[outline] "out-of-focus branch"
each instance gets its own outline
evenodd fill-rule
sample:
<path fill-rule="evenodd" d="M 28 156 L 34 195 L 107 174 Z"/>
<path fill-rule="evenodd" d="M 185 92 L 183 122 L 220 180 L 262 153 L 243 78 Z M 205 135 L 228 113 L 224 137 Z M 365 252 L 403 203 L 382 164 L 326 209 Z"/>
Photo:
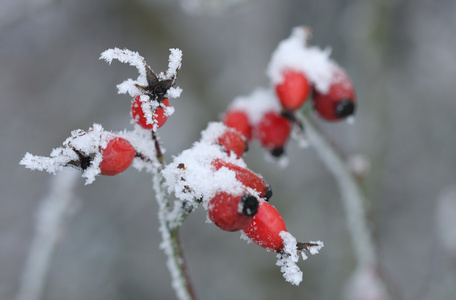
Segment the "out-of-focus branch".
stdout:
<path fill-rule="evenodd" d="M 363 287 L 366 289 L 375 289 L 375 294 L 379 295 L 380 299 L 389 299 L 385 285 L 381 278 L 377 275 L 378 265 L 378 260 L 371 232 L 367 223 L 366 212 L 364 207 L 367 201 L 366 197 L 361 188 L 355 176 L 349 168 L 342 154 L 337 151 L 335 147 L 328 141 L 309 116 L 303 114 L 299 114 L 295 117 L 304 125 L 305 135 L 300 136 L 307 138 L 309 145 L 315 149 L 317 154 L 322 162 L 334 177 L 338 185 L 346 215 L 348 229 L 351 237 L 356 260 L 357 260 L 357 270 L 355 274 L 364 274 L 368 273 L 369 276 L 363 276 L 364 280 L 370 276 L 370 287 Z"/>
<path fill-rule="evenodd" d="M 62 224 L 71 210 L 74 197 L 73 190 L 79 174 L 76 170 L 66 169 L 60 172 L 58 176 L 54 176 L 52 180 L 49 194 L 43 200 L 36 216 L 36 233 L 31 245 L 29 254 L 26 261 L 16 300 L 37 300 L 41 299 L 43 290 L 51 260 L 62 228 Z"/>

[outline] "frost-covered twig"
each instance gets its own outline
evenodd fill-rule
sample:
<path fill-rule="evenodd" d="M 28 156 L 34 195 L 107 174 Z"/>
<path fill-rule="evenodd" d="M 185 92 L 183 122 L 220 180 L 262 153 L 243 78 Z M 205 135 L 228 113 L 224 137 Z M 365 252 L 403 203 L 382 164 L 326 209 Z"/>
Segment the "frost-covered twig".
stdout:
<path fill-rule="evenodd" d="M 297 114 L 297 118 L 304 124 L 305 132 L 309 145 L 314 148 L 321 160 L 334 177 L 338 185 L 346 215 L 348 228 L 352 241 L 357 263 L 357 270 L 356 274 L 365 273 L 366 270 L 375 273 L 377 269 L 378 265 L 374 242 L 367 222 L 365 209 L 366 197 L 343 157 L 328 141 L 310 118 L 303 114 Z M 389 299 L 386 291 L 386 287 L 380 277 L 372 275 L 378 293 L 383 296 L 378 299 Z"/>
<path fill-rule="evenodd" d="M 160 247 L 165 253 L 167 257 L 167 265 L 171 275 L 172 281 L 172 286 L 175 291 L 178 298 L 182 300 L 187 299 L 196 299 L 190 280 L 187 274 L 185 262 L 181 248 L 178 232 L 180 226 L 174 226 L 175 222 L 182 222 L 186 215 L 180 214 L 175 214 L 172 216 L 164 184 L 164 179 L 161 173 L 161 168 L 153 172 L 153 186 L 155 193 L 155 197 L 158 204 L 158 218 L 160 226 L 159 230 L 162 237 L 162 241 Z"/>
<path fill-rule="evenodd" d="M 30 251 L 25 265 L 16 300 L 37 300 L 41 299 L 44 284 L 46 280 L 50 262 L 58 240 L 62 227 L 66 215 L 70 212 L 74 198 L 73 189 L 79 175 L 76 170 L 66 169 L 57 176 L 53 177 L 49 194 L 43 199 L 36 217 L 36 233 L 31 245 Z"/>

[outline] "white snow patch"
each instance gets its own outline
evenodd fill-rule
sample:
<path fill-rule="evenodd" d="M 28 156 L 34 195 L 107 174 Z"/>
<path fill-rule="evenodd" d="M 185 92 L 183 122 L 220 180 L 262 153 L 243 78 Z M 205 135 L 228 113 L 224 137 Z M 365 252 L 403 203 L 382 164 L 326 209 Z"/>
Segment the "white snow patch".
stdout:
<path fill-rule="evenodd" d="M 210 123 L 207 129 L 202 132 L 202 137 L 200 141 L 194 143 L 190 149 L 185 150 L 179 155 L 175 157 L 171 163 L 166 166 L 162 172 L 169 193 L 174 192 L 178 199 L 192 202 L 202 200 L 204 209 L 207 207 L 207 203 L 217 192 L 222 190 L 234 193 L 241 193 L 246 189 L 235 177 L 235 172 L 227 168 L 223 167 L 216 171 L 212 164 L 215 159 L 220 159 L 224 161 L 232 163 L 242 167 L 246 167 L 245 162 L 241 159 L 237 159 L 227 155 L 215 141 L 225 126 L 220 123 Z"/>
<path fill-rule="evenodd" d="M 302 281 L 303 277 L 303 273 L 299 268 L 297 264 L 299 257 L 296 245 L 297 243 L 295 238 L 289 233 L 283 230 L 280 234 L 283 240 L 284 245 L 283 252 L 277 254 L 278 261 L 277 259 L 276 265 L 281 267 L 281 271 L 285 280 L 293 285 L 299 285 Z"/>
<path fill-rule="evenodd" d="M 236 97 L 230 105 L 229 110 L 238 110 L 242 111 L 246 113 L 250 122 L 253 127 L 260 122 L 264 114 L 271 111 L 280 112 L 281 108 L 280 104 L 277 100 L 275 93 L 271 89 L 261 88 L 257 88 L 250 95 Z"/>
<path fill-rule="evenodd" d="M 306 75 L 310 82 L 312 82 L 317 90 L 322 93 L 326 93 L 329 89 L 332 79 L 333 69 L 338 66 L 334 61 L 329 58 L 331 51 L 329 48 L 321 49 L 315 46 L 308 46 L 307 43 L 309 32 L 305 27 L 295 27 L 292 31 L 290 37 L 280 42 L 278 46 L 272 55 L 271 60 L 267 69 L 267 73 L 273 85 L 277 85 L 283 81 L 283 71 L 288 69 L 300 71 Z"/>

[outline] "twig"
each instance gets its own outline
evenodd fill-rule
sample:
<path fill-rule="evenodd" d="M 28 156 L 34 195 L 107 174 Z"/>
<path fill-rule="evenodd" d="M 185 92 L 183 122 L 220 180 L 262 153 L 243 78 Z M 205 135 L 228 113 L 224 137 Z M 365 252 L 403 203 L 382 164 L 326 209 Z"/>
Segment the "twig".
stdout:
<path fill-rule="evenodd" d="M 172 281 L 172 286 L 175 291 L 177 298 L 181 300 L 196 299 L 196 297 L 188 274 L 182 249 L 180 243 L 178 231 L 181 223 L 188 214 L 180 212 L 182 209 L 177 213 L 170 208 L 170 204 L 167 198 L 166 189 L 161 171 L 164 165 L 164 162 L 161 148 L 155 133 L 153 131 L 152 136 L 155 143 L 156 153 L 157 160 L 160 162 L 160 167 L 154 171 L 152 180 L 155 193 L 155 197 L 158 204 L 158 210 L 159 230 L 163 239 L 160 246 L 167 256 L 167 266 L 170 272 Z"/>
<path fill-rule="evenodd" d="M 304 125 L 306 136 L 310 145 L 315 148 L 318 155 L 327 168 L 333 175 L 337 182 L 341 195 L 348 223 L 348 227 L 352 240 L 358 264 L 363 266 L 368 265 L 372 266 L 377 264 L 375 249 L 371 233 L 368 228 L 364 206 L 366 199 L 357 181 L 347 166 L 341 154 L 337 153 L 320 131 L 314 124 L 309 117 L 300 114 L 296 117 L 301 120 Z"/>
<path fill-rule="evenodd" d="M 37 300 L 41 299 L 45 282 L 52 257 L 61 231 L 62 225 L 71 208 L 74 198 L 73 191 L 79 172 L 74 170 L 68 169 L 63 171 L 57 176 L 53 177 L 49 194 L 43 199 L 36 217 L 36 233 L 32 242 L 29 254 L 26 261 L 16 300 Z"/>

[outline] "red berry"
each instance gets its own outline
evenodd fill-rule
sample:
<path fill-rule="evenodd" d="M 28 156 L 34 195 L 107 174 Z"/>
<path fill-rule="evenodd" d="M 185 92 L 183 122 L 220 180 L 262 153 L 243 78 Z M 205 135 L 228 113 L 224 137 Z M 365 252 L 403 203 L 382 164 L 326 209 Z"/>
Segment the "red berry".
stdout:
<path fill-rule="evenodd" d="M 233 128 L 239 132 L 248 140 L 250 140 L 252 136 L 252 127 L 250 123 L 249 119 L 246 113 L 240 110 L 230 110 L 224 115 L 223 122 L 227 127 Z"/>
<path fill-rule="evenodd" d="M 334 121 L 341 120 L 349 116 L 354 114 L 356 106 L 355 94 L 352 82 L 346 73 L 341 69 L 338 68 L 334 70 L 331 84 L 329 90 L 325 95 L 314 89 L 313 100 L 314 108 L 321 117 L 329 121 Z"/>
<path fill-rule="evenodd" d="M 255 129 L 255 135 L 259 140 L 263 147 L 267 150 L 274 156 L 279 157 L 284 153 L 284 146 L 287 141 L 291 131 L 292 127 L 291 121 L 285 117 L 276 112 L 272 111 L 265 114 L 257 125 Z"/>
<path fill-rule="evenodd" d="M 235 231 L 243 229 L 252 222 L 253 216 L 257 213 L 258 205 L 258 200 L 253 196 L 248 194 L 240 195 L 235 195 L 225 192 L 219 192 L 209 201 L 208 208 L 208 215 L 211 221 L 217 226 L 223 230 L 228 231 Z"/>
<path fill-rule="evenodd" d="M 248 226 L 243 229 L 244 233 L 254 242 L 263 248 L 277 252 L 283 249 L 283 240 L 280 236 L 280 232 L 287 231 L 284 221 L 279 212 L 272 205 L 267 202 L 260 202 L 257 213 L 254 217 L 252 222 Z"/>
<path fill-rule="evenodd" d="M 231 151 L 232 153 L 233 151 L 237 158 L 240 158 L 244 153 L 244 152 L 248 150 L 248 145 L 246 140 L 242 134 L 237 131 L 230 128 L 228 130 L 224 132 L 221 136 L 218 137 L 217 142 L 220 145 L 224 148 L 225 152 L 226 152 L 230 155 Z"/>
<path fill-rule="evenodd" d="M 283 75 L 283 81 L 276 86 L 276 92 L 283 107 L 287 109 L 292 111 L 298 109 L 307 99 L 309 94 L 310 88 L 309 82 L 305 75 L 302 72 L 293 70 L 285 70 L 282 75 Z"/>
<path fill-rule="evenodd" d="M 147 120 L 144 114 L 144 112 L 141 106 L 142 102 L 140 100 L 140 96 L 136 96 L 133 101 L 131 109 L 131 113 L 132 117 L 135 121 L 138 124 L 145 129 L 149 129 L 150 130 L 154 128 L 154 124 L 147 124 Z M 159 106 L 153 113 L 153 118 L 152 116 L 153 123 L 157 123 L 157 129 L 164 125 L 168 118 L 165 114 L 163 107 Z M 168 107 L 169 103 L 168 98 L 166 98 L 161 102 L 164 106 Z"/>
<path fill-rule="evenodd" d="M 101 174 L 111 176 L 116 175 L 122 172 L 128 168 L 132 162 L 135 156 L 136 152 L 134 147 L 126 140 L 122 138 L 118 137 L 110 140 L 107 146 L 102 151 L 102 160 L 99 166 L 101 171 Z"/>
<path fill-rule="evenodd" d="M 259 197 L 268 200 L 272 195 L 272 191 L 270 187 L 266 183 L 262 177 L 248 169 L 239 166 L 229 162 L 225 162 L 219 159 L 215 159 L 212 163 L 216 171 L 220 169 L 220 168 L 225 167 L 235 172 L 235 176 L 237 180 L 245 186 L 251 188 L 259 193 Z"/>

